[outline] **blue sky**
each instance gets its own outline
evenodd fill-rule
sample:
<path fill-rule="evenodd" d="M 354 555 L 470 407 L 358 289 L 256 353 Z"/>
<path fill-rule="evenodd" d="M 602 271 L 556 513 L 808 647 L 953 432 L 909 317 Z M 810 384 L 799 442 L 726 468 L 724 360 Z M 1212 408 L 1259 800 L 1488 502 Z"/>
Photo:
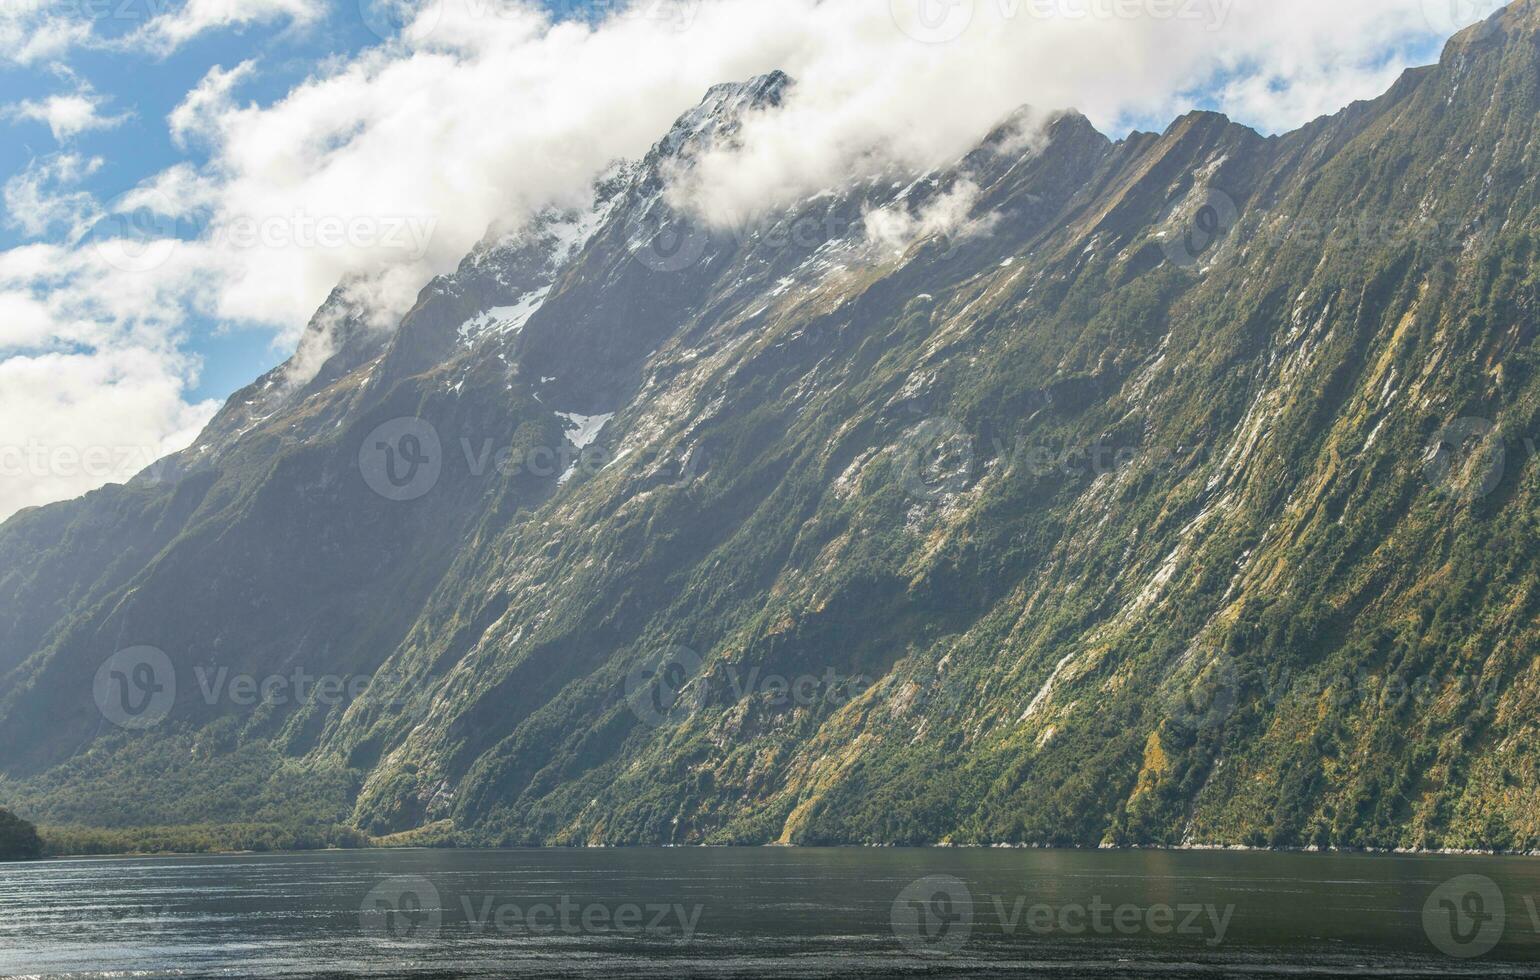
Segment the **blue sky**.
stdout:
<path fill-rule="evenodd" d="M 243 97 L 260 104 L 275 102 L 329 59 L 345 58 L 380 42 L 352 4 L 328 7 L 325 20 L 302 31 L 283 24 L 251 25 L 237 31 L 209 33 L 168 54 L 81 49 L 71 54 L 66 68 L 106 98 L 104 113 L 128 117 L 114 128 L 84 132 L 70 140 L 72 150 L 103 159 L 103 167 L 83 183 L 83 188 L 105 202 L 131 190 L 148 177 L 186 159 L 205 164 L 209 155 L 198 146 L 177 147 L 165 119 L 213 65 L 233 65 L 256 57 L 264 68 L 243 89 Z M 223 399 L 282 360 L 287 353 L 271 332 L 249 326 L 233 329 L 205 318 L 189 323 L 183 348 L 201 359 L 203 367 L 187 396 L 190 400 Z M 0 105 L 43 99 L 72 87 L 58 66 L 0 64 Z M 20 173 L 32 160 L 60 150 L 46 122 L 24 119 L 10 122 L 8 138 L 0 141 L 0 178 Z M 155 8 L 142 3 L 128 6 L 136 15 L 132 21 L 102 20 L 97 30 L 106 37 L 120 36 L 144 21 L 138 14 Z M 23 244 L 30 238 L 13 224 L 0 225 L 0 251 Z"/>
<path fill-rule="evenodd" d="M 286 357 L 310 314 L 335 284 L 347 278 L 387 327 L 432 274 L 449 271 L 494 220 L 513 222 L 544 204 L 573 200 L 613 158 L 637 155 L 711 84 L 783 67 L 800 80 L 797 102 L 721 173 L 720 185 L 688 192 L 707 216 L 771 207 L 778 192 L 824 188 L 874 159 L 921 167 L 952 159 L 1019 104 L 1081 108 L 1108 133 L 1161 128 L 1184 109 L 1215 108 L 1264 131 L 1278 131 L 1384 91 L 1403 67 L 1433 61 L 1448 33 L 1499 5 L 1494 0 L 1189 0 L 1198 20 L 1171 19 L 1162 0 L 1146 0 L 1151 14 L 1032 20 L 1007 0 L 953 0 L 957 31 L 916 30 L 907 7 L 936 0 L 549 0 L 542 8 L 532 0 L 0 0 L 0 348 L 0 446 L 138 446 L 147 459 L 185 445 L 220 401 Z M 219 235 L 234 217 L 282 217 L 292 209 L 295 225 L 318 214 L 424 224 L 411 249 L 376 238 L 333 249 L 295 240 L 233 250 Z M 154 226 L 186 244 L 165 266 L 128 272 L 91 249 L 117 232 L 111 201 L 155 187 Z M 72 496 L 132 471 L 96 475 L 48 471 L 0 477 L 0 520 L 18 507 Z M 1057 0 L 1076 12 L 1106 0 Z"/>
<path fill-rule="evenodd" d="M 212 66 L 231 66 L 254 59 L 262 66 L 241 87 L 242 101 L 270 105 L 312 76 L 382 43 L 381 33 L 400 28 L 401 16 L 387 8 L 391 0 L 342 0 L 325 4 L 323 18 L 299 28 L 284 20 L 201 34 L 169 53 L 76 48 L 57 64 L 15 65 L 0 59 L 0 106 L 46 99 L 83 83 L 103 98 L 102 115 L 124 118 L 112 128 L 85 131 L 67 141 L 69 150 L 104 161 L 101 168 L 79 183 L 81 188 L 104 202 L 131 191 L 147 178 L 181 162 L 207 165 L 209 153 L 197 143 L 178 147 L 165 121 Z M 186 395 L 188 401 L 222 400 L 285 358 L 291 350 L 283 337 L 256 326 L 192 316 L 184 329 L 181 348 L 199 359 L 202 367 Z M 18 118 L 10 123 L 10 138 L 0 142 L 0 179 L 22 172 L 31 161 L 61 151 L 46 121 Z M 94 34 L 103 39 L 120 39 L 142 27 L 152 14 L 174 8 L 176 0 L 95 0 L 109 4 L 113 14 L 94 19 Z M 540 5 L 556 18 L 589 22 L 597 15 L 592 0 L 546 0 Z M 0 251 L 24 244 L 30 237 L 12 223 L 0 224 Z M 88 7 L 87 0 L 66 0 L 65 9 Z"/>

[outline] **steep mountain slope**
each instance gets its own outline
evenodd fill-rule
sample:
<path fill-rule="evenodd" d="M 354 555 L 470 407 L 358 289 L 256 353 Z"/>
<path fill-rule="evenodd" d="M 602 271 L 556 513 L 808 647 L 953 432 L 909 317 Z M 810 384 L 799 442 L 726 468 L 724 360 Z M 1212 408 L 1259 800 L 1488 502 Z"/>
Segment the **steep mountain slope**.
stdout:
<path fill-rule="evenodd" d="M 293 363 L 234 398 L 196 446 L 132 484 L 15 517 L 0 539 L 0 791 L 31 818 L 109 824 L 307 817 L 385 833 L 438 824 L 485 843 L 828 842 L 1225 843 L 1410 847 L 1540 848 L 1540 704 L 1536 332 L 1540 308 L 1540 4 L 1527 0 L 1453 40 L 1439 65 L 1408 73 L 1386 96 L 1271 140 L 1203 112 L 1114 144 L 1075 114 L 1010 119 L 953 169 L 827 190 L 754 229 L 710 230 L 672 210 L 666 185 L 711 140 L 731 140 L 745 112 L 773 112 L 793 82 L 779 74 L 714 89 L 643 160 L 619 165 L 597 184 L 591 209 L 550 213 L 512 239 L 492 236 L 386 336 L 334 296 Z M 156 725 L 115 726 L 98 674 L 115 650 L 161 649 L 177 688 Z M 259 678 L 303 672 L 370 679 L 344 696 L 277 697 L 255 706 L 204 693 L 217 669 Z"/>

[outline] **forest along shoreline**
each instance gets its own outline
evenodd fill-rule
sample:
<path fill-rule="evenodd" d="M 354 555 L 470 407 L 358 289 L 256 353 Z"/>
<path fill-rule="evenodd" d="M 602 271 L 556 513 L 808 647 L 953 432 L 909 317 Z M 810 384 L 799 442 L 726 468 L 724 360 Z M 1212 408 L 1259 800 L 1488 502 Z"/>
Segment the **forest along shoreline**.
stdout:
<path fill-rule="evenodd" d="M 159 857 L 285 853 L 351 850 L 459 849 L 496 851 L 532 849 L 487 847 L 460 838 L 451 831 L 433 828 L 376 838 L 354 828 L 337 825 L 292 828 L 275 825 L 197 825 L 137 828 L 42 827 L 33 829 L 38 845 L 11 855 L 5 849 L 5 817 L 29 828 L 33 826 L 0 808 L 0 861 L 100 857 Z M 1360 848 L 1194 844 L 1174 846 L 1135 845 L 1080 848 L 1020 843 L 962 844 L 940 842 L 922 845 L 854 843 L 811 846 L 778 844 L 748 845 L 682 845 L 701 848 L 876 849 L 915 850 L 1009 850 L 1142 852 L 1212 852 L 1356 855 L 1391 857 L 1447 857 L 1540 858 L 1540 852 L 1466 849 Z M 539 848 L 535 850 L 612 849 L 636 850 L 659 849 L 665 845 L 615 845 L 603 844 Z"/>
<path fill-rule="evenodd" d="M 6 809 L 0 806 L 0 861 L 15 861 L 36 859 L 44 855 L 45 845 L 35 826 Z"/>

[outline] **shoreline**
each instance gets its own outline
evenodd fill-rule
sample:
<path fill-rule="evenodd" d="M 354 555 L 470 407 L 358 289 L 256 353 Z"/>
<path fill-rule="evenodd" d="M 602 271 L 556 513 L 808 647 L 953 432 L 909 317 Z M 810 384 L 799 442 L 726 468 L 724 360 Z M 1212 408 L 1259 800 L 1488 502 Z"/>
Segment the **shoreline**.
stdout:
<path fill-rule="evenodd" d="M 732 850 L 775 849 L 816 851 L 831 850 L 985 851 L 1002 850 L 1089 853 L 1113 852 L 1289 854 L 1382 857 L 1440 857 L 1540 859 L 1540 850 L 1508 851 L 1465 849 L 1446 849 L 1279 847 L 1258 847 L 1246 845 L 1191 845 L 1169 846 L 1144 845 L 1079 847 L 1027 844 L 962 844 L 940 843 L 923 845 L 859 844 L 798 845 L 773 843 L 757 845 L 695 844 L 686 845 L 672 844 L 537 846 L 512 847 L 403 844 L 399 845 L 370 844 L 356 847 L 325 847 L 294 849 L 213 849 L 197 851 L 129 851 L 104 853 L 48 854 L 39 858 L 0 863 L 20 865 L 55 861 L 204 857 L 232 857 L 262 855 L 296 855 L 334 852 L 462 850 L 472 852 L 562 851 L 575 850 L 677 850 L 709 849 Z"/>

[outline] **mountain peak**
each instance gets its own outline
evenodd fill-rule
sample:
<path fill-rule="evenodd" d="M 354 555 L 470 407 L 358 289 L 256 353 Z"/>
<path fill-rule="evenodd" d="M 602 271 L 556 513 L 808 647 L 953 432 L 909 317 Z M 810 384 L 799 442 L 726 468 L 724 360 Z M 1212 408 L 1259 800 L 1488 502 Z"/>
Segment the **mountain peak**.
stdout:
<path fill-rule="evenodd" d="M 1485 19 L 1469 26 L 1453 36 L 1445 47 L 1443 60 L 1447 62 L 1451 58 L 1460 56 L 1477 46 L 1501 40 L 1508 40 L 1507 34 L 1530 35 L 1540 31 L 1540 0 L 1514 0 L 1516 1 L 1496 11 Z"/>
<path fill-rule="evenodd" d="M 662 156 L 677 156 L 685 146 L 731 135 L 739 129 L 743 120 L 749 113 L 779 106 L 794 81 L 779 69 L 741 82 L 723 83 L 711 87 L 699 104 L 681 116 L 657 148 Z"/>
<path fill-rule="evenodd" d="M 1211 136 L 1231 132 L 1239 136 L 1260 136 L 1253 128 L 1236 122 L 1226 115 L 1212 110 L 1197 109 L 1188 112 L 1174 120 L 1167 129 L 1165 135 L 1185 135 L 1195 132 L 1201 132 Z"/>
<path fill-rule="evenodd" d="M 709 88 L 702 100 L 702 105 L 717 103 L 728 104 L 740 101 L 748 101 L 756 107 L 768 104 L 778 104 L 784 92 L 793 84 L 793 80 L 784 71 L 777 69 L 740 82 L 720 83 Z"/>

